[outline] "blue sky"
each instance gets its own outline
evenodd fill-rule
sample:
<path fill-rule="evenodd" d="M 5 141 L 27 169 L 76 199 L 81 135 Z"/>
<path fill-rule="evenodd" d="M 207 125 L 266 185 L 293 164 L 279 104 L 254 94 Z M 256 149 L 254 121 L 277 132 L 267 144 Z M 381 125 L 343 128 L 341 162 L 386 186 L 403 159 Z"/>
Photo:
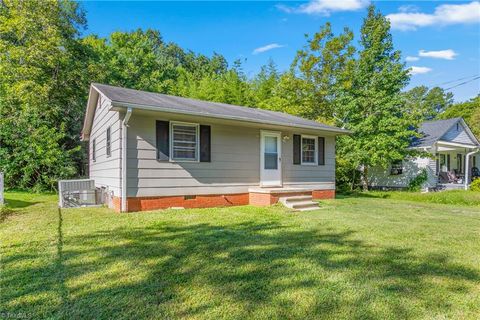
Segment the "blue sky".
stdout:
<path fill-rule="evenodd" d="M 230 63 L 237 59 L 244 60 L 244 70 L 248 76 L 253 76 L 271 57 L 282 71 L 287 69 L 296 53 L 305 43 L 305 34 L 314 34 L 324 22 L 330 21 L 335 31 L 340 32 L 346 25 L 358 35 L 369 0 L 315 0 L 308 2 L 273 1 L 215 2 L 82 2 L 87 14 L 88 28 L 84 34 L 97 34 L 104 37 L 115 31 L 128 31 L 140 28 L 152 28 L 160 30 L 165 41 L 174 41 L 184 48 L 208 55 L 217 52 L 224 55 Z M 456 101 L 462 101 L 473 97 L 480 92 L 480 79 L 469 81 L 480 74 L 480 1 L 376 1 L 376 5 L 392 22 L 392 31 L 395 47 L 401 51 L 405 60 L 408 56 L 407 66 L 414 67 L 410 87 L 418 85 L 451 87 L 466 81 L 470 82 L 452 89 Z"/>

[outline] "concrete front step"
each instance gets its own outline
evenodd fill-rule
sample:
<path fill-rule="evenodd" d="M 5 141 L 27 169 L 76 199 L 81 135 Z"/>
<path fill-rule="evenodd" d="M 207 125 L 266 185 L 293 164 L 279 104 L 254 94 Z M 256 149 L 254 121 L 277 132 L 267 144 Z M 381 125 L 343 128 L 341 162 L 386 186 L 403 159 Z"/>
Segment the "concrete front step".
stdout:
<path fill-rule="evenodd" d="M 318 204 L 310 200 L 311 201 L 304 201 L 291 203 L 291 207 L 294 209 L 298 209 L 311 206 L 317 206 L 318 208 Z"/>
<path fill-rule="evenodd" d="M 312 201 L 312 196 L 310 195 L 307 195 L 303 196 L 295 196 L 285 197 L 285 201 L 291 203 L 301 202 L 306 201 Z"/>
<path fill-rule="evenodd" d="M 282 204 L 288 208 L 299 211 L 303 211 L 314 210 L 319 209 L 318 203 L 313 201 L 312 200 L 312 196 L 310 195 L 306 195 L 304 196 L 293 196 L 281 197 L 279 200 Z"/>

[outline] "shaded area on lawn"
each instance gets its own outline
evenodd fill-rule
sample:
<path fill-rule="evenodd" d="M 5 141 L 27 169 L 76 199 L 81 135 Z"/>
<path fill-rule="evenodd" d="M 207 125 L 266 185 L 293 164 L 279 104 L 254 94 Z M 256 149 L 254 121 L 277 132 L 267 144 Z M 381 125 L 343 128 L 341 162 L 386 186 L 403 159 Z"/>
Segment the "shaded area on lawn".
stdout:
<path fill-rule="evenodd" d="M 14 209 L 19 209 L 31 206 L 32 205 L 34 205 L 38 202 L 31 202 L 13 199 L 7 198 L 4 199 L 4 204 L 0 206 L 0 223 L 4 222 L 7 218 L 13 215 L 18 212 L 18 211 Z"/>
<path fill-rule="evenodd" d="M 38 202 L 34 202 L 19 200 L 17 199 L 5 198 L 5 205 L 10 208 L 14 209 L 19 208 L 23 208 L 31 206 L 36 204 Z"/>
<path fill-rule="evenodd" d="M 3 292 L 3 301 L 7 303 L 26 294 L 40 294 L 55 290 L 60 300 L 59 308 L 43 316 L 78 318 L 177 318 L 182 317 L 273 318 L 313 318 L 336 315 L 352 318 L 376 318 L 394 314 L 400 319 L 414 316 L 405 300 L 413 301 L 435 312 L 445 312 L 451 307 L 448 295 L 437 294 L 434 302 L 428 292 L 447 290 L 431 279 L 446 278 L 458 280 L 455 290 L 468 290 L 466 283 L 478 283 L 480 276 L 479 271 L 450 262 L 448 255 L 415 256 L 410 249 L 384 246 L 372 246 L 354 238 L 356 231 L 346 230 L 297 228 L 274 221 L 261 223 L 250 221 L 220 225 L 209 223 L 193 223 L 187 224 L 157 222 L 145 227 L 107 229 L 76 235 L 63 234 L 63 217 L 59 213 L 56 260 L 52 265 L 28 265 L 22 269 L 5 268 L 2 277 L 2 287 L 16 286 L 26 274 L 33 275 L 51 272 L 55 274 L 53 281 L 35 277 L 15 294 Z M 27 255 L 8 257 L 1 262 L 6 266 L 14 259 L 32 259 Z M 382 308 L 374 307 L 381 302 Z"/>

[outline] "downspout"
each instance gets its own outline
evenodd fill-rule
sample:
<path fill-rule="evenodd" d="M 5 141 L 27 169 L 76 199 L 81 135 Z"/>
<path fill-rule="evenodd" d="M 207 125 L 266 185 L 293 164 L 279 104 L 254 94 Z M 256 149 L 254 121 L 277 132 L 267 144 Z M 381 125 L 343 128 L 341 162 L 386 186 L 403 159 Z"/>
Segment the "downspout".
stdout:
<path fill-rule="evenodd" d="M 470 156 L 471 156 L 479 151 L 479 149 L 477 149 L 475 150 L 470 152 L 466 154 L 465 165 L 465 187 L 464 185 L 465 190 L 468 190 L 469 180 L 470 179 L 469 174 L 470 173 L 469 162 Z"/>
<path fill-rule="evenodd" d="M 122 185 L 121 192 L 121 212 L 126 212 L 128 208 L 127 207 L 127 136 L 128 138 L 127 131 L 128 123 L 132 113 L 132 109 L 133 108 L 129 107 L 126 112 L 125 116 L 122 122 L 122 164 L 121 169 L 122 167 L 121 176 Z"/>

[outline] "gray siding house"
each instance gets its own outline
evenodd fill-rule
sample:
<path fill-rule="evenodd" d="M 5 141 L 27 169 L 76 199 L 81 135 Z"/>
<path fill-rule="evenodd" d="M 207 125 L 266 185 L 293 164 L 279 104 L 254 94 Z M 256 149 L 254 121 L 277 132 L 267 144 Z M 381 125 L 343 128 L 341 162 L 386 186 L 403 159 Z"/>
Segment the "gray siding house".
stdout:
<path fill-rule="evenodd" d="M 369 182 L 371 188 L 406 188 L 412 179 L 416 177 L 422 170 L 426 170 L 428 179 L 422 188 L 426 190 L 433 189 L 467 189 L 478 169 L 480 158 L 480 143 L 462 118 L 454 118 L 445 120 L 430 121 L 423 123 L 419 129 L 421 137 L 412 141 L 411 148 L 419 149 L 430 154 L 430 157 L 418 157 L 394 163 L 388 168 L 375 167 L 369 171 Z"/>
<path fill-rule="evenodd" d="M 101 188 L 106 203 L 118 211 L 136 211 L 175 207 L 203 207 L 250 204 L 257 205 L 270 205 L 287 196 L 310 195 L 314 198 L 332 198 L 335 194 L 335 137 L 348 131 L 283 113 L 259 109 L 190 99 L 99 84 L 91 84 L 82 136 L 83 140 L 89 142 L 89 166 L 90 178 L 95 180 L 96 187 Z"/>

